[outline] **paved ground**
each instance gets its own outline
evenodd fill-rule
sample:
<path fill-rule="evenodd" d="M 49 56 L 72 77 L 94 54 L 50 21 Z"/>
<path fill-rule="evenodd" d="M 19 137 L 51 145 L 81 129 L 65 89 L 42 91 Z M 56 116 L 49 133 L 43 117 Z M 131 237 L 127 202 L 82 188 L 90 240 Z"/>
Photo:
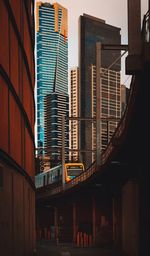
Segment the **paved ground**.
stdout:
<path fill-rule="evenodd" d="M 61 244 L 57 245 L 48 241 L 41 241 L 37 243 L 37 256 L 121 256 L 121 255 L 116 253 L 114 250 L 105 248 L 94 248 L 96 247 L 90 248 L 79 248 L 72 244 Z"/>

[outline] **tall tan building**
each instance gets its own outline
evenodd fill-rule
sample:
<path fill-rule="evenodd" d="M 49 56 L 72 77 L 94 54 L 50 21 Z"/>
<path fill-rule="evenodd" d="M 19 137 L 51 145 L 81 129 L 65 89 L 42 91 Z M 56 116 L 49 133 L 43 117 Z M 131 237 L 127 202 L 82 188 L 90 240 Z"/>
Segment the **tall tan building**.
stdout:
<path fill-rule="evenodd" d="M 101 150 L 103 151 L 106 147 L 114 132 L 121 117 L 121 93 L 120 76 L 120 72 L 104 68 L 101 68 L 101 72 L 100 77 L 101 75 L 100 98 L 100 108 L 101 122 L 100 126 L 101 144 Z M 92 65 L 91 68 L 91 90 L 92 90 L 91 94 L 92 100 L 91 98 L 92 106 L 92 117 L 96 119 L 96 66 Z M 94 122 L 92 125 L 92 150 L 96 150 L 96 128 Z M 92 153 L 92 163 L 95 159 L 95 153 Z"/>
<path fill-rule="evenodd" d="M 121 41 L 120 28 L 111 25 L 106 23 L 105 20 L 99 19 L 95 17 L 85 14 L 82 15 L 84 16 L 80 16 L 79 25 L 80 32 L 79 39 L 79 59 L 80 77 L 81 109 L 80 107 L 81 113 L 81 118 L 92 118 L 92 97 L 91 93 L 92 93 L 90 76 L 91 76 L 90 70 L 92 65 L 96 65 L 96 43 L 100 42 L 102 44 L 114 44 L 120 45 Z M 92 134 L 92 128 L 91 123 L 87 121 L 85 122 L 81 122 L 81 127 L 80 131 L 81 135 L 81 149 L 88 152 L 83 153 L 83 160 L 87 167 L 92 163 L 92 156 L 90 152 L 93 139 Z M 102 51 L 101 62 L 101 67 L 108 69 L 112 64 L 115 60 L 120 58 L 120 51 L 113 50 L 111 51 L 105 50 L 107 51 Z M 119 61 L 113 65 L 112 69 L 115 71 L 120 71 L 121 67 L 120 61 Z"/>
<path fill-rule="evenodd" d="M 70 116 L 73 117 L 79 117 L 79 68 L 77 67 L 73 68 L 72 68 L 70 72 L 71 81 L 70 92 Z M 79 123 L 77 120 L 73 120 L 71 121 L 70 122 L 70 143 L 69 145 L 70 149 L 77 150 L 79 150 Z M 72 161 L 76 161 L 79 160 L 79 152 L 77 151 L 75 151 L 70 153 L 70 157 Z"/>
<path fill-rule="evenodd" d="M 100 127 L 101 129 L 100 133 L 101 137 L 101 150 L 103 151 L 106 147 L 114 132 L 121 117 L 121 94 L 120 75 L 120 71 L 109 70 L 105 68 L 101 68 L 101 77 L 100 100 L 100 108 L 101 118 L 102 118 Z M 79 78 L 79 69 L 80 68 L 76 67 L 71 69 L 71 77 L 70 100 L 70 117 L 80 117 L 80 96 L 79 91 L 80 93 Z M 70 143 L 69 147 L 72 149 L 79 149 L 80 142 L 79 131 L 79 122 L 73 119 L 70 123 Z M 90 78 L 91 88 L 91 102 L 92 118 L 96 118 L 96 66 L 91 64 L 91 74 Z M 92 144 L 91 149 L 96 151 L 96 127 L 95 122 L 91 123 L 92 127 Z M 75 151 L 70 153 L 70 158 L 73 160 L 79 160 L 79 152 Z M 92 162 L 95 161 L 95 154 L 93 151 L 92 156 Z"/>

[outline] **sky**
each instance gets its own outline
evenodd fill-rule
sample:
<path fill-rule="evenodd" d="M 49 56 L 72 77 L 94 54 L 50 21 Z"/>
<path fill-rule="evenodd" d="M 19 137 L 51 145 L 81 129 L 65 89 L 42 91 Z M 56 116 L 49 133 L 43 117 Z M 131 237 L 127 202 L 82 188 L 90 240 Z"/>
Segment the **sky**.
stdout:
<path fill-rule="evenodd" d="M 96 17 L 105 20 L 107 24 L 109 24 L 121 28 L 121 44 L 128 44 L 127 25 L 127 0 L 54 0 L 36 0 L 34 1 L 48 2 L 52 4 L 56 2 L 68 9 L 68 64 L 69 70 L 73 67 L 78 66 L 78 26 L 79 16 L 85 13 Z M 129 89 L 131 77 L 126 75 L 125 74 L 125 60 L 126 54 L 122 59 L 121 83 L 126 85 Z M 141 0 L 141 21 L 143 16 L 148 10 L 148 0 Z M 70 76 L 68 76 L 69 80 L 69 92 L 70 90 Z M 36 124 L 35 126 L 35 135 L 36 133 Z M 36 100 L 36 95 L 35 98 Z"/>
<path fill-rule="evenodd" d="M 108 24 L 121 28 L 121 43 L 123 44 L 127 44 L 128 42 L 127 27 L 127 0 L 55 0 L 57 1 L 51 0 L 40 0 L 43 2 L 48 2 L 52 4 L 52 3 L 56 2 L 68 9 L 68 61 L 69 69 L 75 66 L 78 66 L 78 26 L 79 16 L 84 14 L 85 13 L 96 17 L 105 20 L 107 24 Z M 143 18 L 143 14 L 145 14 L 148 8 L 148 0 L 141 0 L 141 19 Z M 122 76 L 122 83 L 124 83 L 129 79 L 123 73 Z M 123 69 L 122 73 L 126 72 Z"/>

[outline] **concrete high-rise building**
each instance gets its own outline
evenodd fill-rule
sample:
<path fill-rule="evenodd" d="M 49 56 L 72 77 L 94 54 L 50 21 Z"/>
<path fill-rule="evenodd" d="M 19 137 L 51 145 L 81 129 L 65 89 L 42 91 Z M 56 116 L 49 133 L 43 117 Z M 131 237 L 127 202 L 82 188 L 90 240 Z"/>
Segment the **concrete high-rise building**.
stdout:
<path fill-rule="evenodd" d="M 67 9 L 56 3 L 52 4 L 48 3 L 37 2 L 36 11 L 36 28 L 37 50 L 37 147 L 43 147 L 47 145 L 44 124 L 45 124 L 44 117 L 49 113 L 48 111 L 46 115 L 44 109 L 45 96 L 52 94 L 51 97 L 56 94 L 64 95 L 66 98 L 68 94 L 68 37 L 67 39 L 68 32 Z M 50 117 L 55 119 L 54 115 Z M 55 111 L 55 106 L 52 111 Z"/>
<path fill-rule="evenodd" d="M 44 124 L 45 134 L 45 144 L 47 149 L 50 150 L 49 153 L 51 160 L 50 159 L 51 164 L 57 164 L 57 162 L 61 160 L 62 139 L 62 116 L 69 117 L 69 96 L 66 94 L 62 93 L 52 93 L 48 95 L 47 95 L 45 99 L 45 107 L 44 105 L 45 113 L 45 120 Z M 65 121 L 65 146 L 66 150 L 69 149 L 69 123 L 67 118 Z M 68 154 L 66 151 L 66 161 L 67 159 Z"/>
<path fill-rule="evenodd" d="M 121 117 L 121 95 L 120 76 L 120 72 L 115 71 L 110 69 L 102 68 L 100 70 L 101 79 L 100 96 L 100 103 L 101 101 L 100 109 L 101 117 L 102 119 L 100 123 L 101 148 L 102 152 L 106 147 L 114 132 Z M 91 65 L 91 79 L 92 99 L 92 117 L 96 119 L 96 66 Z M 92 150 L 96 150 L 96 128 L 95 123 L 92 123 Z M 92 153 L 92 163 L 95 159 L 95 153 Z"/>
<path fill-rule="evenodd" d="M 33 255 L 35 247 L 35 188 L 34 184 L 35 166 L 34 124 L 35 123 L 34 86 L 35 82 L 34 75 L 34 1 L 30 0 L 26 1 L 21 0 L 17 1 L 10 1 L 0 0 L 0 23 L 1 27 L 0 44 L 0 132 L 0 255 Z"/>
<path fill-rule="evenodd" d="M 79 68 L 77 67 L 73 68 L 72 68 L 70 72 L 70 116 L 73 117 L 79 117 L 80 114 L 79 109 L 79 72 Z M 75 150 L 79 150 L 79 122 L 75 120 L 71 120 L 70 123 L 70 143 L 69 145 L 70 149 Z M 79 152 L 77 151 L 71 151 L 70 153 L 70 157 L 72 161 L 78 161 L 79 159 Z"/>
<path fill-rule="evenodd" d="M 80 60 L 79 64 L 80 72 L 80 109 L 81 113 L 80 114 L 83 119 L 87 117 L 91 118 L 93 114 L 93 92 L 91 80 L 91 65 L 96 66 L 96 43 L 100 42 L 103 44 L 117 44 L 117 45 L 121 44 L 120 28 L 115 27 L 111 25 L 105 23 L 105 21 L 91 16 L 86 14 L 82 15 L 84 16 L 80 16 L 80 27 L 79 54 Z M 81 121 L 80 139 L 81 149 L 87 150 L 91 150 L 92 141 L 93 139 L 92 126 L 91 122 L 85 121 Z M 111 64 L 117 59 L 121 56 L 120 51 L 110 50 L 103 50 L 101 58 L 101 67 L 107 70 Z M 116 91 L 116 86 L 120 87 L 117 74 L 117 81 L 115 72 L 120 72 L 120 60 L 111 67 L 111 73 L 115 73 L 110 76 L 113 77 L 114 76 L 113 80 L 111 84 L 112 91 L 115 96 Z M 87 153 L 82 156 L 87 165 L 91 164 L 92 160 L 92 153 Z M 109 75 L 107 75 L 106 79 L 103 79 L 103 83 L 108 87 L 108 83 Z M 107 112 L 107 116 L 111 114 L 110 112 Z M 108 101 L 114 101 L 112 99 Z M 114 89 L 112 88 L 114 84 Z M 108 92 L 105 93 L 108 95 Z M 109 90 L 107 87 L 107 91 Z M 117 91 L 119 91 L 118 87 Z"/>

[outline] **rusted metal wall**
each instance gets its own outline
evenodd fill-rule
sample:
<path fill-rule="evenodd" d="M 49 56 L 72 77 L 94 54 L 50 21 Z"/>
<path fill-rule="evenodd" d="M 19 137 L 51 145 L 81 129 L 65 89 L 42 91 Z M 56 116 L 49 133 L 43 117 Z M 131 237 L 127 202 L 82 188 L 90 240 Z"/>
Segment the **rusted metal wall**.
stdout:
<path fill-rule="evenodd" d="M 34 191 L 26 179 L 22 175 L 18 173 L 12 168 L 0 162 L 0 171 L 3 172 L 3 181 L 0 188 L 0 255 L 31 255 L 35 247 L 35 211 L 34 213 L 35 205 L 35 196 Z"/>
<path fill-rule="evenodd" d="M 34 1 L 30 0 L 0 0 L 0 24 L 1 28 L 0 43 L 0 175 L 1 179 L 0 186 L 0 255 L 32 255 L 35 244 L 35 212 L 34 175 L 35 170 L 34 163 L 34 124 L 35 120 L 34 105 L 34 36 L 33 31 L 34 19 L 33 15 Z"/>

